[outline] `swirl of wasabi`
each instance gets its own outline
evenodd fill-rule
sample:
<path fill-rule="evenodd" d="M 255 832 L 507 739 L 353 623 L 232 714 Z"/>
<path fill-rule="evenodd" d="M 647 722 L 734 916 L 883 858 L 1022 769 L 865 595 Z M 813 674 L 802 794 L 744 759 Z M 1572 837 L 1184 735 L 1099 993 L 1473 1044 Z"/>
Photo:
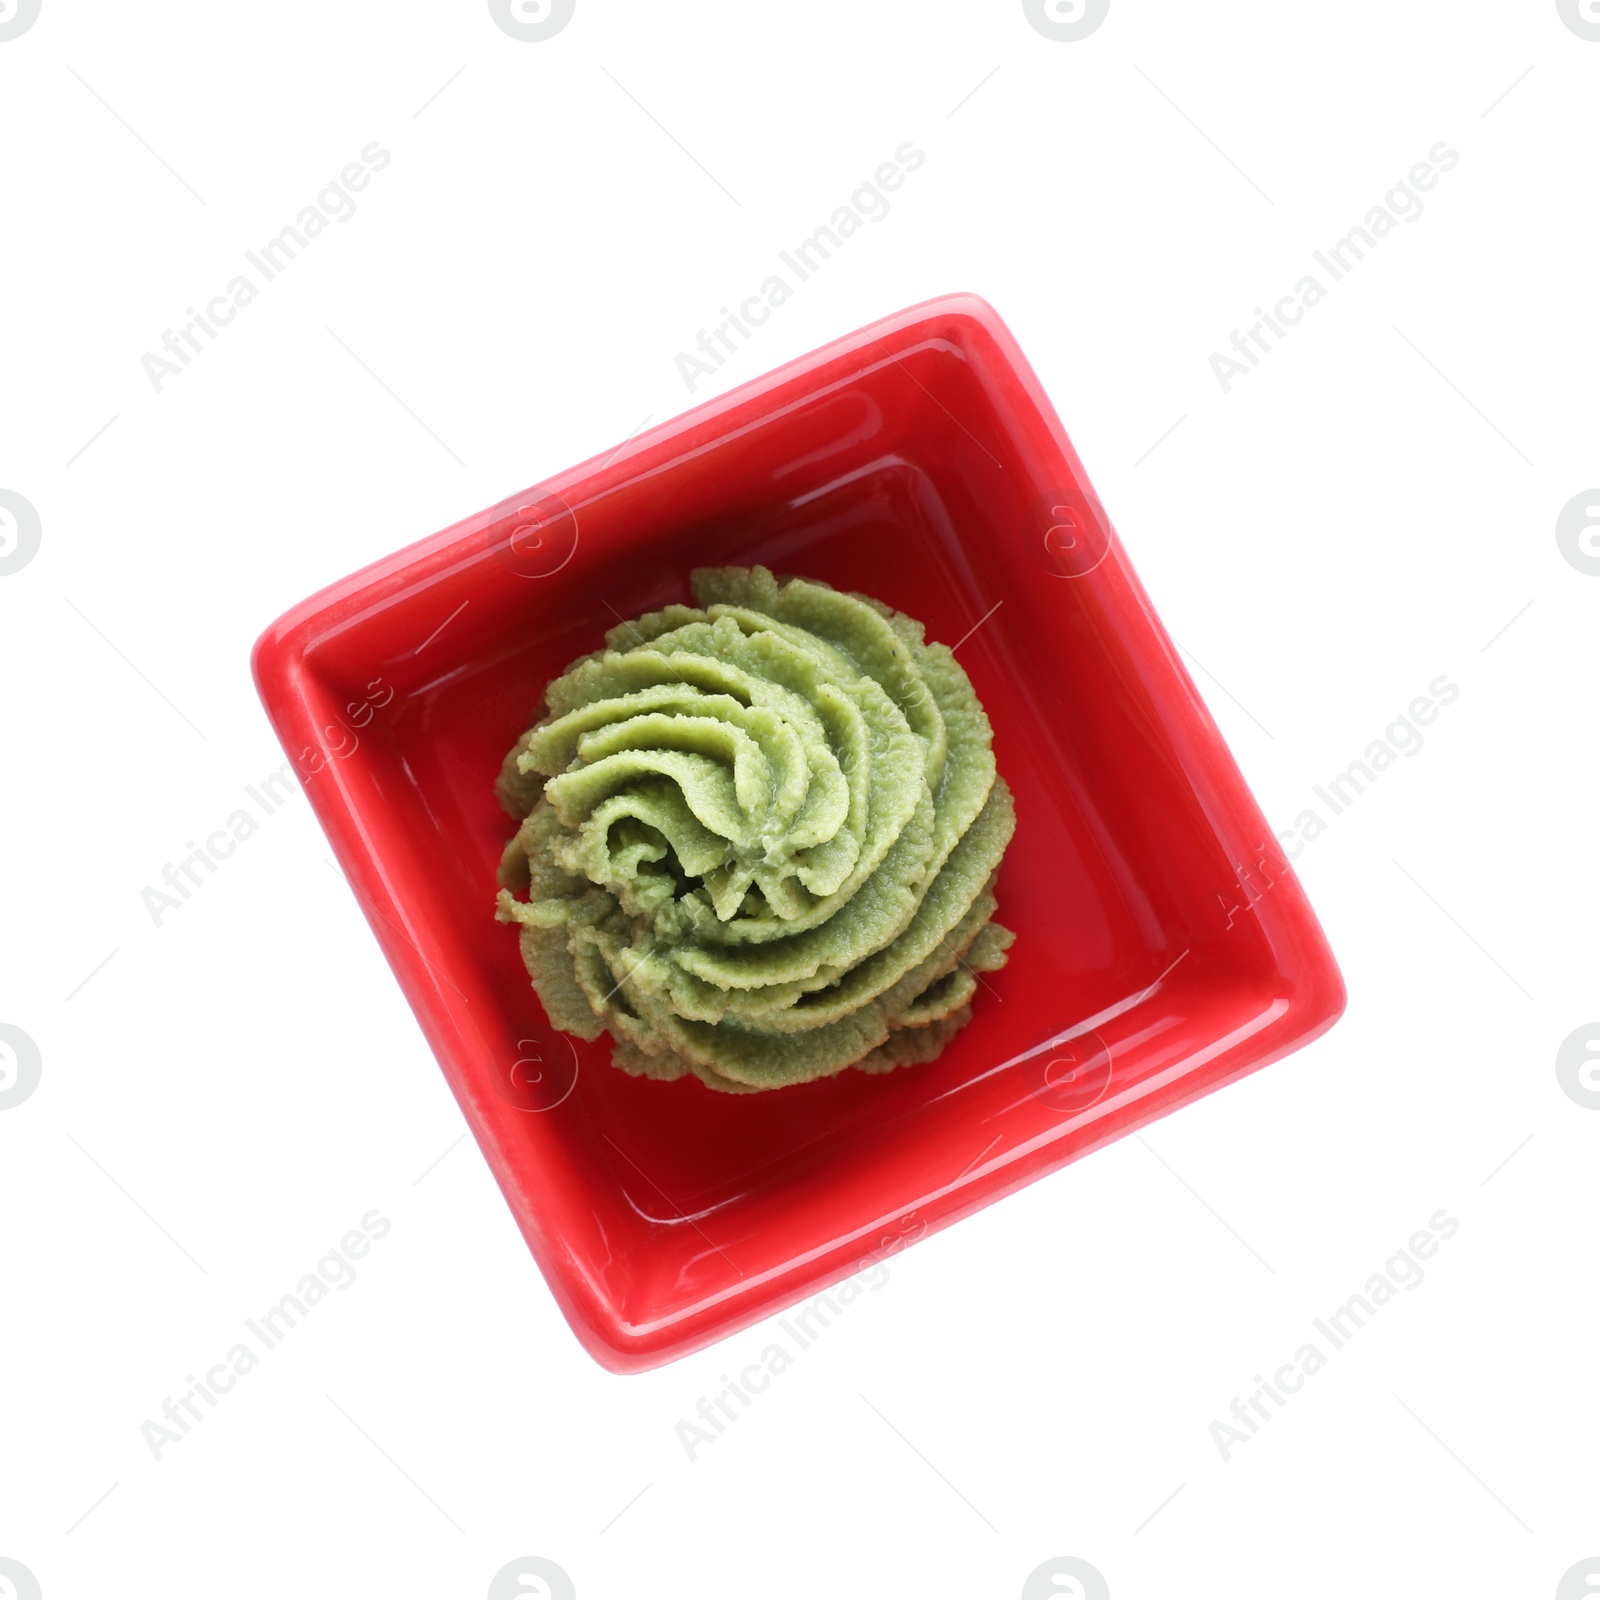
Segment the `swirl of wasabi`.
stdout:
<path fill-rule="evenodd" d="M 501 861 L 497 918 L 518 925 L 523 959 L 551 1025 L 590 1041 L 610 1032 L 615 1066 L 633 1074 L 671 1080 L 692 1073 L 716 1091 L 753 1092 L 808 1082 L 853 1067 L 870 1073 L 933 1060 L 968 1019 L 979 974 L 1003 966 L 1013 934 L 993 921 L 995 873 L 1015 827 L 1011 794 L 995 769 L 989 720 L 948 647 L 924 642 L 924 626 L 873 599 L 759 568 L 697 569 L 690 582 L 697 606 L 671 605 L 610 630 L 604 649 L 577 661 L 547 686 L 538 719 L 506 756 L 495 792 L 519 826 Z"/>

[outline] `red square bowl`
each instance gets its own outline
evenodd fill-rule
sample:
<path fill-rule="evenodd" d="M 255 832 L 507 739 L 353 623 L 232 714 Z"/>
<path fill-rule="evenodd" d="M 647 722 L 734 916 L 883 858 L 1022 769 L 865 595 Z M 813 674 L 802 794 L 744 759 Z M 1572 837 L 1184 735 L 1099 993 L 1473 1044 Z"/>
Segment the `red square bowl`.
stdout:
<path fill-rule="evenodd" d="M 1141 587 L 1042 388 L 997 313 L 978 297 L 952 295 L 879 321 L 341 581 L 282 616 L 257 642 L 253 669 L 267 711 L 541 1269 L 580 1340 L 607 1368 L 642 1370 L 719 1339 L 1047 1172 L 1311 1040 L 1342 1011 L 1344 986 L 1316 919 Z M 1000 919 L 1018 935 L 1008 967 L 984 980 L 970 1024 L 935 1063 L 743 1096 L 629 1077 L 609 1064 L 609 1040 L 589 1045 L 549 1030 L 509 928 L 493 919 L 497 861 L 513 828 L 492 793 L 501 759 L 528 723 L 545 684 L 619 621 L 687 596 L 692 567 L 757 563 L 867 593 L 928 624 L 930 638 L 954 644 L 993 722 L 996 758 L 1016 797 L 1018 829 L 999 878 Z"/>

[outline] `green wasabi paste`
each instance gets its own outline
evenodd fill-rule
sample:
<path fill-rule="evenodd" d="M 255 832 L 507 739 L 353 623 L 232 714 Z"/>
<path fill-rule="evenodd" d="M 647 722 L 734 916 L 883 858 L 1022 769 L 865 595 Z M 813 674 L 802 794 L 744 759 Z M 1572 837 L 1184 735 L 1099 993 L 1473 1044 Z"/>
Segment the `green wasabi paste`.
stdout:
<path fill-rule="evenodd" d="M 590 1040 L 610 1032 L 615 1065 L 632 1074 L 671 1080 L 691 1072 L 713 1089 L 748 1093 L 806 1082 L 854 1067 L 870 1073 L 933 1060 L 968 1019 L 978 974 L 1003 966 L 1013 935 L 995 922 L 994 877 L 1015 825 L 1011 794 L 995 770 L 989 721 L 949 648 L 924 642 L 922 625 L 874 600 L 758 568 L 698 569 L 690 580 L 697 607 L 672 605 L 610 630 L 604 649 L 580 660 L 547 686 L 539 717 L 503 762 L 496 795 L 520 825 L 501 862 L 497 918 L 518 925 L 524 962 L 552 1026 Z"/>

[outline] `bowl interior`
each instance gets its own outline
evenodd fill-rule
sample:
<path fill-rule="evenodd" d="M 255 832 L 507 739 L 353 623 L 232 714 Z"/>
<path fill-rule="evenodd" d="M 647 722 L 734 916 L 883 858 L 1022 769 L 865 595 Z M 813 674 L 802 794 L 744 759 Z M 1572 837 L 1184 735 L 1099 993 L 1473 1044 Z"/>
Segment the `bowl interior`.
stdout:
<path fill-rule="evenodd" d="M 1176 1079 L 1193 1071 L 1195 1044 L 1260 1028 L 1282 1007 L 1265 938 L 1253 919 L 1226 913 L 1240 879 L 1188 777 L 1151 682 L 1151 664 L 1126 637 L 1127 580 L 1116 562 L 1072 576 L 1104 529 L 1088 485 L 1052 475 L 970 342 L 932 332 L 802 393 L 789 394 L 749 425 L 678 445 L 605 486 L 574 481 L 530 564 L 507 538 L 534 513 L 510 501 L 456 553 L 327 630 L 307 658 L 319 702 L 356 740 L 339 778 L 386 818 L 380 853 L 415 921 L 406 929 L 469 1004 L 485 1048 L 456 1069 L 485 1104 L 517 1063 L 519 1037 L 543 1021 L 510 929 L 492 917 L 496 866 L 513 827 L 491 792 L 502 757 L 533 716 L 544 685 L 621 620 L 688 595 L 695 565 L 759 563 L 872 595 L 926 623 L 929 637 L 955 646 L 993 723 L 998 765 L 1015 792 L 1019 826 L 999 879 L 1000 920 L 1018 934 L 1008 967 L 982 980 L 971 1023 L 936 1063 L 871 1077 L 850 1071 L 820 1083 L 747 1097 L 634 1079 L 609 1066 L 609 1041 L 576 1043 L 577 1079 L 557 1109 L 503 1124 L 530 1147 L 530 1194 L 545 1186 L 576 1198 L 562 1247 L 626 1325 L 657 1326 L 746 1282 L 781 1272 L 957 1188 L 968 1172 L 1071 1138 L 1085 1147 L 1115 1134 L 1134 1099 L 1186 1098 Z M 382 710 L 354 728 L 359 706 L 382 700 Z"/>

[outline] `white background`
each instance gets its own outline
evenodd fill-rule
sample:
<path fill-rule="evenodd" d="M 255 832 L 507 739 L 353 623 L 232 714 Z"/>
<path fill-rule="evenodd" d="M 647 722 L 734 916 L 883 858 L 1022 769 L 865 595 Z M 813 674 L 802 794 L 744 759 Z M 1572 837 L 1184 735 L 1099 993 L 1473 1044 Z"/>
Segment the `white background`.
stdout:
<path fill-rule="evenodd" d="M 1556 1048 L 1596 1016 L 1594 644 L 1600 581 L 1561 558 L 1556 514 L 1600 479 L 1595 189 L 1600 48 L 1564 26 L 1555 4 L 1114 4 L 1092 38 L 1052 43 L 1012 4 L 659 5 L 589 0 L 550 42 L 514 42 L 482 5 L 45 4 L 36 25 L 0 48 L 0 483 L 37 507 L 39 555 L 0 583 L 1 1018 L 38 1042 L 41 1085 L 0 1119 L 0 1553 L 32 1571 L 44 1595 L 484 1595 L 496 1570 L 527 1553 L 560 1563 L 581 1597 L 1015 1596 L 1047 1557 L 1092 1561 L 1116 1596 L 1554 1595 L 1563 1572 L 1600 1551 L 1595 1245 L 1600 1116 L 1561 1092 Z M 140 894 L 282 761 L 246 670 L 260 628 L 323 583 L 872 318 L 953 288 L 988 296 L 1029 354 L 1268 817 L 1283 829 L 1441 673 L 1460 697 L 1295 863 L 1349 981 L 1348 1015 L 1318 1044 L 917 1246 L 692 1463 L 674 1425 L 774 1338 L 765 1327 L 640 1378 L 611 1377 L 579 1350 L 548 1294 L 302 798 L 296 796 L 158 928 Z M 693 398 L 673 359 L 909 138 L 927 163 Z M 140 1429 L 373 1207 L 393 1222 L 360 1269 L 158 1463 Z M 1207 359 L 1444 139 L 1460 163 L 1258 368 L 1224 395 Z M 1207 1430 L 1442 1207 L 1460 1232 L 1262 1432 L 1225 1462 Z M 375 139 L 393 163 L 159 395 L 139 361 Z"/>

